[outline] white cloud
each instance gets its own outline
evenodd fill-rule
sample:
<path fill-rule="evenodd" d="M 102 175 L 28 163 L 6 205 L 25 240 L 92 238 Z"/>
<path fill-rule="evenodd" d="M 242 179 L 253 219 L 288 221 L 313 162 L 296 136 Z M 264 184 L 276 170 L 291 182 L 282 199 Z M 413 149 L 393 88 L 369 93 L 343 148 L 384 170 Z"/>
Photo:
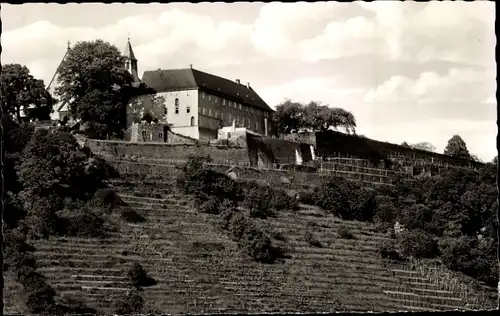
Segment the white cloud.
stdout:
<path fill-rule="evenodd" d="M 449 70 L 447 74 L 441 76 L 434 72 L 423 72 L 416 80 L 400 76 L 394 76 L 377 87 L 370 90 L 365 97 L 365 101 L 370 102 L 383 104 L 395 102 L 408 102 L 416 104 L 425 103 L 458 101 L 475 102 L 479 103 L 490 95 L 495 91 L 495 75 L 493 71 L 482 71 L 470 68 L 454 68 Z"/>

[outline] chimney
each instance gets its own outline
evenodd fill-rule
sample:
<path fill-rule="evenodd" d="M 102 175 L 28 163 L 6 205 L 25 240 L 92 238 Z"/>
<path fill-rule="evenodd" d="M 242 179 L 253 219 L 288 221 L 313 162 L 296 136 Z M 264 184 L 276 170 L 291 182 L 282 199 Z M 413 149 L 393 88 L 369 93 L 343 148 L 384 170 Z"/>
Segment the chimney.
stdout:
<path fill-rule="evenodd" d="M 250 86 L 250 82 L 247 82 L 247 88 L 250 89 L 251 87 Z"/>
<path fill-rule="evenodd" d="M 236 83 L 240 84 L 240 79 L 236 79 L 236 81 L 235 79 Z"/>
<path fill-rule="evenodd" d="M 194 68 L 192 66 L 192 64 L 189 65 L 190 69 Z"/>

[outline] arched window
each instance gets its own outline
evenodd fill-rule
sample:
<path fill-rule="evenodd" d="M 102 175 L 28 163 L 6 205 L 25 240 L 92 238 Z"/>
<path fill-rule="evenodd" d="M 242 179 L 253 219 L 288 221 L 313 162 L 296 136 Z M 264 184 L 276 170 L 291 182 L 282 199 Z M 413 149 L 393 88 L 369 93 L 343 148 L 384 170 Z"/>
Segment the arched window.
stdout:
<path fill-rule="evenodd" d="M 190 105 L 187 105 L 186 109 L 186 113 L 190 113 Z"/>
<path fill-rule="evenodd" d="M 193 115 L 190 120 L 190 124 L 191 126 L 195 126 L 195 119 Z"/>
<path fill-rule="evenodd" d="M 175 100 L 175 114 L 178 114 L 179 112 L 179 100 L 177 97 Z"/>

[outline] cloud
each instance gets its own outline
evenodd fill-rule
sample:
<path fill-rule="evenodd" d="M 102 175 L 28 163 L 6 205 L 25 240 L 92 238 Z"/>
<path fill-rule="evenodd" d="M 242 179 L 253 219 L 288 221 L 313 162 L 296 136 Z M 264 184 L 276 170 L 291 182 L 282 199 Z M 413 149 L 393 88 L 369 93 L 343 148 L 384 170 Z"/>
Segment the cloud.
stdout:
<path fill-rule="evenodd" d="M 440 75 L 434 72 L 423 72 L 417 79 L 412 79 L 402 76 L 394 76 L 377 87 L 369 90 L 365 96 L 364 101 L 372 105 L 372 115 L 381 119 L 382 115 L 388 119 L 410 121 L 415 119 L 420 120 L 425 117 L 444 118 L 453 118 L 466 117 L 472 120 L 483 120 L 495 116 L 495 107 L 490 103 L 485 102 L 495 90 L 495 72 L 472 68 L 452 68 L 445 75 Z"/>

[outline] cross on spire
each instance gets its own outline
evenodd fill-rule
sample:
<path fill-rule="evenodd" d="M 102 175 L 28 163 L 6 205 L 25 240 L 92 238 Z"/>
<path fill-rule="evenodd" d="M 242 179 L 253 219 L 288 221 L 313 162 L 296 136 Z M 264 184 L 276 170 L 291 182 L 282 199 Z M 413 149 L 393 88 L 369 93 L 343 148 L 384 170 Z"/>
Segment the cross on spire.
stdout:
<path fill-rule="evenodd" d="M 68 39 L 67 44 L 67 49 L 69 50 L 70 49 L 70 45 L 71 43 Z"/>

